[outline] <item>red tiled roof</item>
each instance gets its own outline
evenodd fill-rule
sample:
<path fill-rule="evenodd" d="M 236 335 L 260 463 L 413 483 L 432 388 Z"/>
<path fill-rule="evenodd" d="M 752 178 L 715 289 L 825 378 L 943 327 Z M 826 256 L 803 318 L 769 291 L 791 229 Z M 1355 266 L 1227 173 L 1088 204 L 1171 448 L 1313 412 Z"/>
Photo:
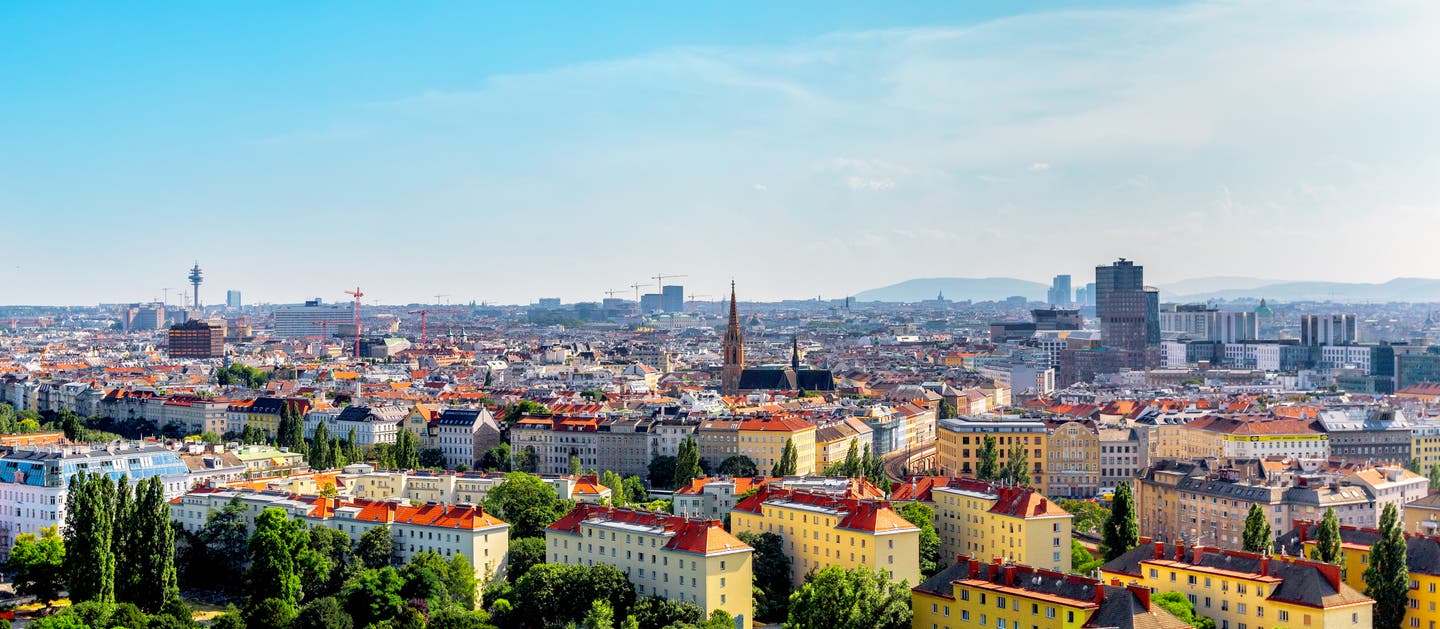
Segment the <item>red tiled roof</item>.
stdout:
<path fill-rule="evenodd" d="M 592 519 L 658 528 L 667 533 L 674 533 L 664 547 L 670 550 L 703 554 L 751 551 L 750 547 L 726 531 L 719 520 L 693 519 L 668 514 L 623 508 L 617 508 L 591 503 L 579 503 L 572 511 L 548 527 L 547 531 L 560 532 L 579 535 L 581 524 Z"/>
<path fill-rule="evenodd" d="M 997 496 L 996 502 L 988 511 L 1016 517 L 1036 517 L 1066 515 L 1065 511 L 1054 502 L 1046 498 L 1033 488 L 998 484 L 966 478 L 936 477 L 917 477 L 910 483 L 900 483 L 893 488 L 890 497 L 892 501 L 914 501 L 931 502 L 934 488 L 948 488 L 989 494 Z"/>
<path fill-rule="evenodd" d="M 760 514 L 762 505 L 769 502 L 782 500 L 834 510 L 842 515 L 837 526 L 841 528 L 879 533 L 918 529 L 894 511 L 888 502 L 883 500 L 866 500 L 850 498 L 839 498 L 825 494 L 777 488 L 772 485 L 764 485 L 757 493 L 736 503 L 734 510 Z"/>

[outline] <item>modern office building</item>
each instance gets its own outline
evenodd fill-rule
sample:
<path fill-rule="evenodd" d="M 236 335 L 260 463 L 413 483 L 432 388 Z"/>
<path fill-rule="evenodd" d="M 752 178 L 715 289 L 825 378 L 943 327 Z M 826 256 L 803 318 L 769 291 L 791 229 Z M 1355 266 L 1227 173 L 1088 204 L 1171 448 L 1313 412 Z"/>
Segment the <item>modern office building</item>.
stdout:
<path fill-rule="evenodd" d="M 675 285 L 666 285 L 662 287 L 661 298 L 661 309 L 670 313 L 679 313 L 684 311 L 684 291 L 683 286 Z"/>
<path fill-rule="evenodd" d="M 166 310 L 164 304 L 149 304 L 138 308 L 133 319 L 132 330 L 158 330 L 163 328 L 166 323 Z"/>
<path fill-rule="evenodd" d="M 230 309 L 239 309 L 243 307 L 241 291 L 237 290 L 228 290 L 226 296 L 226 306 Z"/>
<path fill-rule="evenodd" d="M 662 310 L 662 295 L 658 293 L 647 293 L 641 295 L 640 302 L 641 314 L 650 314 Z"/>
<path fill-rule="evenodd" d="M 225 333 L 223 328 L 199 319 L 192 319 L 186 322 L 170 326 L 168 333 L 168 353 L 171 358 L 219 358 L 224 356 L 224 339 Z"/>
<path fill-rule="evenodd" d="M 1357 316 L 1352 314 L 1335 314 L 1333 315 L 1301 315 L 1300 322 L 1302 344 L 1310 347 L 1329 345 L 1346 345 L 1353 344 L 1359 341 Z"/>
<path fill-rule="evenodd" d="M 283 305 L 276 308 L 274 315 L 274 333 L 276 337 L 295 338 L 318 337 L 338 329 L 338 322 L 354 322 L 353 310 L 348 306 L 337 304 L 324 304 L 321 299 L 317 298 L 300 305 Z"/>
<path fill-rule="evenodd" d="M 1225 343 L 1234 343 L 1259 340 L 1258 317 L 1254 312 L 1244 311 L 1233 312 L 1220 310 L 1201 304 L 1167 305 L 1159 311 L 1159 325 L 1161 334 L 1172 334 L 1194 341 L 1207 341 Z"/>
<path fill-rule="evenodd" d="M 1068 307 L 1073 303 L 1073 299 L 1071 285 L 1071 276 L 1067 274 L 1053 276 L 1051 288 L 1047 291 L 1047 303 L 1052 306 L 1057 307 Z"/>
<path fill-rule="evenodd" d="M 1134 369 L 1144 369 L 1146 348 L 1159 345 L 1158 291 L 1145 288 L 1143 281 L 1143 267 L 1123 258 L 1109 266 L 1096 266 L 1096 312 L 1099 319 L 1104 347 L 1125 352 L 1122 366 Z"/>

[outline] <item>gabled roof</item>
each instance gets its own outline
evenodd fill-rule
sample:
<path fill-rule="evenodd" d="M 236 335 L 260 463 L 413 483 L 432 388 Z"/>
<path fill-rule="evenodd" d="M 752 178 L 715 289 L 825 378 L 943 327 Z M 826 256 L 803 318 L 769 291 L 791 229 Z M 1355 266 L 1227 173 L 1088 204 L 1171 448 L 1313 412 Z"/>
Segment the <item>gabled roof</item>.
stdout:
<path fill-rule="evenodd" d="M 651 534 L 668 536 L 669 540 L 663 547 L 668 550 L 706 555 L 746 552 L 753 552 L 752 548 L 726 531 L 719 520 L 686 518 L 669 514 L 632 509 L 611 507 L 593 503 L 578 503 L 575 508 L 547 528 L 547 532 L 580 535 L 582 524 L 601 525 L 612 523 L 641 527 Z"/>
<path fill-rule="evenodd" d="M 796 506 L 825 512 L 837 517 L 837 528 L 880 534 L 919 531 L 919 528 L 909 522 L 895 512 L 887 501 L 835 497 L 827 494 L 785 489 L 766 484 L 754 494 L 740 501 L 734 506 L 734 510 L 758 514 L 762 512 L 762 505 L 781 506 Z"/>

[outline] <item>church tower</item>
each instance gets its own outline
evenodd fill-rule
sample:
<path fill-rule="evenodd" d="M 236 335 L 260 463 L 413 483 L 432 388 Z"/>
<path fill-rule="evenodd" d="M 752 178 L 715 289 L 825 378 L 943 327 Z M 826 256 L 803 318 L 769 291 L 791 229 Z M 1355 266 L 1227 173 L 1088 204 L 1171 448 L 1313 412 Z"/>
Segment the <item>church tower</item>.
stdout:
<path fill-rule="evenodd" d="M 734 283 L 732 279 L 732 294 L 727 328 L 723 340 L 723 364 L 721 376 L 721 394 L 726 395 L 734 395 L 739 393 L 740 376 L 744 368 L 744 340 L 740 327 Z"/>

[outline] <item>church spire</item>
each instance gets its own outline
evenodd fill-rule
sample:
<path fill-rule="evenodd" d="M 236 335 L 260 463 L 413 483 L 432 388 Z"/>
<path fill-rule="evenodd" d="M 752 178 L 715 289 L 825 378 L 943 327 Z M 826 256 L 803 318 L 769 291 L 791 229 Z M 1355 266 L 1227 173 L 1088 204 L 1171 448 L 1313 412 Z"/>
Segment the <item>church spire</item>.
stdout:
<path fill-rule="evenodd" d="M 739 393 L 739 384 L 741 373 L 744 368 L 744 359 L 743 334 L 740 327 L 738 311 L 738 304 L 735 293 L 735 284 L 732 279 L 732 290 L 729 317 L 722 347 L 723 360 L 721 378 L 721 387 L 723 395 L 733 395 Z"/>
<path fill-rule="evenodd" d="M 793 370 L 798 371 L 800 368 L 800 360 L 798 352 L 798 335 L 792 335 L 792 349 L 791 366 Z"/>

